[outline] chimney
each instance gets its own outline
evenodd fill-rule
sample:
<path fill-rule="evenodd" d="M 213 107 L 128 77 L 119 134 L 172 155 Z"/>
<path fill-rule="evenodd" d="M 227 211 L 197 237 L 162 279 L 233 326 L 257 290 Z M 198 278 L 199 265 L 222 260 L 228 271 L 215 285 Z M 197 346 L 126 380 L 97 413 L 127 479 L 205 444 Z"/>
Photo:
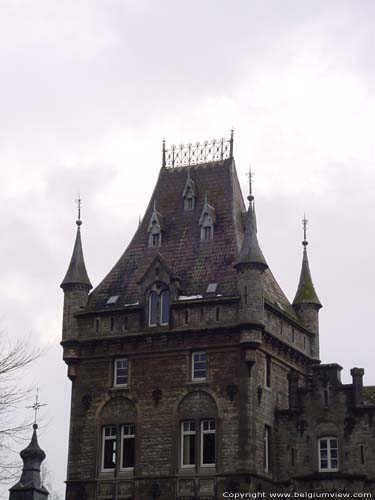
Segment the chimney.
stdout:
<path fill-rule="evenodd" d="M 353 397 L 354 405 L 355 407 L 359 406 L 363 404 L 363 380 L 364 370 L 365 369 L 361 368 L 353 367 L 350 372 L 352 377 L 353 393 Z"/>

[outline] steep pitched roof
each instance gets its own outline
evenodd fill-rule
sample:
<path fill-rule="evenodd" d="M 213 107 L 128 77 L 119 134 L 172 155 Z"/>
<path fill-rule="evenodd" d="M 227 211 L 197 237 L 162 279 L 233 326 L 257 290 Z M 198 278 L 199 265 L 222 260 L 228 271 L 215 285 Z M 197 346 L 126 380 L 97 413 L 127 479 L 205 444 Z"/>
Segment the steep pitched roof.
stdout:
<path fill-rule="evenodd" d="M 297 290 L 296 295 L 293 301 L 293 305 L 308 304 L 313 304 L 319 307 L 322 306 L 320 302 L 314 287 L 310 271 L 307 252 L 307 242 L 305 241 L 303 242 L 304 246 L 302 265 L 301 271 L 300 278 Z"/>
<path fill-rule="evenodd" d="M 228 159 L 187 167 L 162 168 L 145 215 L 134 236 L 124 253 L 106 277 L 90 294 L 87 310 L 103 309 L 110 296 L 119 296 L 116 305 L 132 304 L 142 302 L 139 283 L 158 252 L 174 274 L 181 279 L 181 294 L 188 296 L 206 295 L 207 286 L 211 283 L 218 283 L 217 293 L 223 296 L 237 295 L 237 273 L 234 266 L 244 239 L 244 231 L 243 216 L 245 207 L 233 159 Z M 295 317 L 293 309 L 268 268 L 265 272 L 266 289 L 265 297 L 271 302 Z M 201 241 L 199 221 L 205 202 L 205 192 L 210 203 L 215 209 L 216 220 L 214 238 L 210 241 Z M 157 199 L 157 208 L 163 215 L 163 237 L 161 246 L 157 248 L 149 247 L 147 229 L 153 210 L 153 199 Z M 197 198 L 194 209 L 188 211 L 184 210 L 184 201 L 181 195 L 186 184 L 187 168 L 190 168 L 191 175 L 194 179 Z"/>
<path fill-rule="evenodd" d="M 79 219 L 77 222 L 77 233 L 72 255 L 68 269 L 66 274 L 60 286 L 64 289 L 64 287 L 77 284 L 87 286 L 90 290 L 92 286 L 88 276 L 84 260 L 82 246 L 80 228 L 81 222 Z"/>
<path fill-rule="evenodd" d="M 249 196 L 249 207 L 246 215 L 245 232 L 242 246 L 236 261 L 236 266 L 247 265 L 251 265 L 253 264 L 262 266 L 265 270 L 268 266 L 264 257 L 257 238 L 257 230 L 255 210 L 254 204 L 252 196 Z"/>

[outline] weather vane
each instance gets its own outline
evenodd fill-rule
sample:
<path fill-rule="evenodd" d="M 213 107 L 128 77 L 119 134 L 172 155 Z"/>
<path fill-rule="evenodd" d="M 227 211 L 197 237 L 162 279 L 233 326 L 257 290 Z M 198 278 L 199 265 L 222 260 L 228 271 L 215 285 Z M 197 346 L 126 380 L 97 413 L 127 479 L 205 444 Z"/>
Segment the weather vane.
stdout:
<path fill-rule="evenodd" d="M 249 193 L 248 200 L 251 201 L 255 198 L 254 197 L 252 193 L 252 186 L 253 178 L 255 174 L 253 173 L 251 169 L 251 165 L 249 165 L 249 172 L 246 174 L 249 180 Z"/>
<path fill-rule="evenodd" d="M 306 219 L 306 215 L 304 212 L 304 217 L 302 221 L 303 228 L 304 234 L 304 238 L 303 245 L 306 246 L 308 244 L 307 239 L 307 228 L 308 220 Z"/>
<path fill-rule="evenodd" d="M 37 425 L 37 419 L 38 411 L 39 411 L 41 407 L 46 406 L 47 404 L 39 402 L 39 390 L 37 387 L 35 399 L 35 403 L 33 405 L 25 407 L 34 411 L 34 425 Z"/>

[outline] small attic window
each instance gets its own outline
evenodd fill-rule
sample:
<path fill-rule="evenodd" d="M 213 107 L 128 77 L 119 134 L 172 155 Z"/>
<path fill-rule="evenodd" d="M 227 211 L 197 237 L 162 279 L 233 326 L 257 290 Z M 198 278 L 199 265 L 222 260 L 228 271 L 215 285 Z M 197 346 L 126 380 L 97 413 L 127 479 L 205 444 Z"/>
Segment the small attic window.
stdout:
<path fill-rule="evenodd" d="M 218 287 L 218 283 L 210 283 L 207 288 L 206 291 L 207 295 L 208 294 L 216 293 Z"/>
<path fill-rule="evenodd" d="M 160 245 L 160 233 L 152 233 L 154 234 L 150 234 L 149 245 L 151 247 L 159 247 Z"/>
<path fill-rule="evenodd" d="M 116 304 L 119 297 L 119 295 L 115 295 L 110 297 L 109 298 L 106 303 L 106 305 L 114 305 Z"/>
<path fill-rule="evenodd" d="M 185 210 L 192 210 L 194 207 L 195 198 L 190 193 L 185 199 Z"/>
<path fill-rule="evenodd" d="M 201 241 L 209 241 L 213 239 L 214 233 L 214 226 L 216 219 L 215 211 L 214 207 L 209 204 L 207 200 L 207 196 L 205 196 L 205 201 L 203 209 L 200 218 L 199 223 L 201 230 Z"/>
<path fill-rule="evenodd" d="M 204 241 L 208 241 L 213 239 L 213 227 L 210 225 L 206 225 L 208 226 L 202 226 L 201 231 L 201 240 Z"/>

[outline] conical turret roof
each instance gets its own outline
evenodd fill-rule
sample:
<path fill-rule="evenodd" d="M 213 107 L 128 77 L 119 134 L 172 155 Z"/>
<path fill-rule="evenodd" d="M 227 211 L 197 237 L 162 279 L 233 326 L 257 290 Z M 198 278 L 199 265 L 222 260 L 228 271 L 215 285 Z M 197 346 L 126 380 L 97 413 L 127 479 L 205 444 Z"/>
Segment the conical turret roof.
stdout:
<path fill-rule="evenodd" d="M 293 305 L 309 304 L 313 304 L 319 307 L 323 307 L 318 297 L 314 287 L 309 266 L 307 251 L 308 242 L 306 238 L 306 231 L 307 221 L 305 216 L 303 220 L 304 232 L 304 239 L 302 243 L 303 247 L 303 256 L 302 265 L 299 283 L 295 297 L 293 301 Z"/>
<path fill-rule="evenodd" d="M 82 246 L 80 227 L 82 223 L 78 218 L 77 222 L 77 231 L 76 238 L 72 255 L 68 269 L 66 274 L 60 286 L 64 289 L 66 286 L 73 285 L 82 285 L 87 286 L 89 290 L 93 287 L 88 276 L 84 260 Z"/>
<path fill-rule="evenodd" d="M 248 197 L 249 203 L 249 207 L 246 215 L 245 230 L 243 243 L 235 264 L 235 266 L 252 265 L 257 265 L 268 269 L 268 266 L 261 249 L 258 241 L 257 234 L 256 213 L 255 215 L 254 197 L 250 194 Z"/>

